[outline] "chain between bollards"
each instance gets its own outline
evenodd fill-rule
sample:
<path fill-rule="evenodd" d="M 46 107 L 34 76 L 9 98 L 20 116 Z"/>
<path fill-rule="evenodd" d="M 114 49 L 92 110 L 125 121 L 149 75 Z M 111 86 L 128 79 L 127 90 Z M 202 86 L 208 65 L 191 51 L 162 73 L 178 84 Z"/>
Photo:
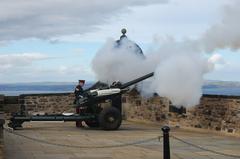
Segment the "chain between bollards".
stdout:
<path fill-rule="evenodd" d="M 166 159 L 170 159 L 170 147 L 169 138 L 169 134 L 170 128 L 168 126 L 164 126 L 163 128 L 162 126 L 163 136 L 163 158 Z"/>

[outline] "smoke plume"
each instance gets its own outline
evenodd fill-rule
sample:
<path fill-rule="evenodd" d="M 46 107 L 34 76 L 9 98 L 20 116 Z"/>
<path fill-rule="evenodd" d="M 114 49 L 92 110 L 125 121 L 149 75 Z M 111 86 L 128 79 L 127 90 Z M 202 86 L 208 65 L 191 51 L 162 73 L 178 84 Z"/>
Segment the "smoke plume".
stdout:
<path fill-rule="evenodd" d="M 199 41 L 205 51 L 211 52 L 217 49 L 220 49 L 229 48 L 233 50 L 236 50 L 240 48 L 240 23 L 239 19 L 240 11 L 240 2 L 239 0 L 235 0 L 230 6 L 230 4 L 223 7 L 223 14 L 222 18 L 220 22 L 214 25 L 207 30 L 200 39 Z"/>
<path fill-rule="evenodd" d="M 205 53 L 210 53 L 218 49 L 230 48 L 233 49 L 239 49 L 240 45 L 240 23 L 238 19 L 240 14 L 240 1 L 235 1 L 235 4 L 231 6 L 226 6 L 223 11 L 223 17 L 221 22 L 212 26 L 202 34 L 199 39 L 180 41 L 176 41 L 173 39 L 169 39 L 164 41 L 160 41 L 160 44 L 156 43 L 156 48 L 152 49 L 145 54 L 145 58 L 134 52 L 133 49 L 129 49 L 129 47 L 134 47 L 128 39 L 124 43 L 124 47 L 116 47 L 116 42 L 110 39 L 97 53 L 92 62 L 93 68 L 97 79 L 104 82 L 110 83 L 117 80 L 124 82 L 128 81 L 148 73 L 154 72 L 154 76 L 148 84 L 144 83 L 138 87 L 143 94 L 150 94 L 156 92 L 161 96 L 169 98 L 175 106 L 193 106 L 199 103 L 199 100 L 202 94 L 203 77 L 207 73 L 213 70 L 216 63 L 224 63 L 224 62 L 220 55 L 216 54 L 209 58 L 206 58 Z"/>
<path fill-rule="evenodd" d="M 92 62 L 93 69 L 98 80 L 109 83 L 118 80 L 122 82 L 126 82 L 151 72 L 155 73 L 154 77 L 146 84 L 140 85 L 139 89 L 144 94 L 157 93 L 161 96 L 167 97 L 171 100 L 173 104 L 177 105 L 192 106 L 198 104 L 201 94 L 201 88 L 203 81 L 203 75 L 209 71 L 211 63 L 208 62 L 208 59 L 204 58 L 201 54 L 197 54 L 187 47 L 183 46 L 183 43 L 169 41 L 150 51 L 144 57 L 140 54 L 137 54 L 132 48 L 137 47 L 129 40 L 125 38 L 122 47 L 117 47 L 115 40 L 108 40 L 106 44 L 97 53 Z"/>
<path fill-rule="evenodd" d="M 106 43 L 96 54 L 92 62 L 92 67 L 95 73 L 97 79 L 103 82 L 110 84 L 114 81 L 118 81 L 125 82 L 136 78 L 140 75 L 144 75 L 145 73 L 152 72 L 153 70 L 147 66 L 144 65 L 145 61 L 144 57 L 140 55 L 135 53 L 135 45 L 130 41 L 126 39 L 122 41 L 122 47 L 117 47 L 117 45 L 113 39 L 109 39 Z M 134 49 L 129 49 L 129 48 L 133 48 Z"/>

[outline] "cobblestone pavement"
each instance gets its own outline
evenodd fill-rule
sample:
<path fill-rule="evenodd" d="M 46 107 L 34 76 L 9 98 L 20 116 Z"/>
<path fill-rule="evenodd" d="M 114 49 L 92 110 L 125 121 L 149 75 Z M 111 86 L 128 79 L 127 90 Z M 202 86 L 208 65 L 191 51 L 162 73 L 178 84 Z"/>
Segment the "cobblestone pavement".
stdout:
<path fill-rule="evenodd" d="M 162 152 L 162 140 L 158 141 L 157 137 L 162 135 L 161 126 L 154 125 L 140 124 L 129 122 L 124 122 L 119 130 L 115 131 L 107 131 L 85 128 L 76 128 L 74 124 L 69 122 L 64 123 L 60 122 L 34 122 L 30 123 L 26 123 L 23 130 L 13 131 L 20 134 L 18 135 L 4 131 L 5 155 L 5 159 L 114 159 L 136 159 L 161 159 L 163 155 Z M 206 132 L 201 132 L 185 130 L 178 128 L 180 129 L 172 129 L 170 134 L 190 143 L 198 145 L 204 148 L 216 151 L 222 153 L 238 155 L 240 156 L 240 138 L 227 136 L 219 134 Z M 189 145 L 172 138 L 170 139 L 171 149 L 171 159 L 232 159 L 233 157 L 226 156 L 203 150 Z M 121 147 L 115 147 L 99 148 L 106 146 L 120 146 Z M 136 145 L 123 145 L 133 143 L 139 143 Z M 36 140 L 31 140 L 30 138 L 38 139 Z M 25 135 L 25 137 L 21 136 L 21 135 Z M 140 141 L 146 141 L 144 142 L 138 142 Z"/>

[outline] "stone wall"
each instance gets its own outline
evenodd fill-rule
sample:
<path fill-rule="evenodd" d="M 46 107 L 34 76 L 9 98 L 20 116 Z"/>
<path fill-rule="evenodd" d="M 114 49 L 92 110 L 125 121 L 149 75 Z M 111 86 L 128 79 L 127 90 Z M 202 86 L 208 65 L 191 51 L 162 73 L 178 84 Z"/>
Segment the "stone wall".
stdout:
<path fill-rule="evenodd" d="M 73 112 L 75 111 L 73 101 L 74 103 L 74 94 L 68 93 L 57 93 L 53 94 L 34 94 L 22 95 L 20 96 L 21 104 L 25 107 L 26 111 L 30 114 L 37 113 L 49 113 L 47 114 L 54 113 Z"/>
<path fill-rule="evenodd" d="M 0 95 L 0 111 L 4 110 L 3 109 L 4 101 L 4 95 Z"/>
<path fill-rule="evenodd" d="M 175 108 L 179 112 L 172 112 L 174 106 L 172 106 L 170 101 L 165 98 L 157 96 L 147 99 L 143 98 L 138 95 L 134 96 L 128 95 L 125 97 L 127 101 L 124 101 L 124 109 L 126 113 L 126 118 L 129 119 L 144 121 L 162 122 L 167 123 L 172 126 L 180 126 L 201 128 L 210 129 L 219 131 L 234 132 L 240 133 L 240 97 L 236 96 L 227 96 L 207 95 L 203 95 L 200 101 L 199 105 L 193 107 L 187 108 L 186 113 L 179 113 L 181 109 Z"/>
<path fill-rule="evenodd" d="M 123 100 L 123 114 L 125 118 L 131 120 L 148 121 L 162 123 L 166 123 L 173 126 L 176 125 L 190 127 L 204 128 L 216 130 L 220 131 L 235 132 L 240 133 L 240 96 L 227 96 L 207 95 L 203 95 L 199 105 L 187 109 L 186 113 L 180 113 L 183 112 L 172 106 L 170 101 L 166 98 L 155 96 L 150 98 L 146 98 L 142 97 L 136 92 L 132 91 L 132 92 L 123 95 L 122 102 Z M 8 102 L 4 101 L 0 97 L 0 105 L 2 102 L 5 112 L 13 112 L 19 110 L 21 106 L 23 107 L 31 114 L 42 112 L 49 113 L 47 114 L 53 113 L 74 112 L 74 107 L 73 103 L 74 99 L 74 94 L 68 93 L 61 93 L 57 94 L 34 94 L 22 95 L 18 97 L 18 103 L 11 103 L 11 101 L 16 102 L 16 97 L 4 97 Z M 175 112 L 172 112 L 173 109 Z"/>
<path fill-rule="evenodd" d="M 127 94 L 123 96 L 123 113 L 126 119 L 133 120 L 151 121 L 154 122 L 166 122 L 167 115 L 169 110 L 169 100 L 165 98 L 159 97 L 157 97 L 145 98 L 135 94 Z"/>
<path fill-rule="evenodd" d="M 202 98 L 199 105 L 193 108 L 188 111 L 188 120 L 191 121 L 191 126 L 202 128 L 207 128 L 217 130 L 219 131 L 236 132 L 240 133 L 240 97 L 238 96 L 224 96 L 210 95 L 206 95 L 202 97 Z"/>

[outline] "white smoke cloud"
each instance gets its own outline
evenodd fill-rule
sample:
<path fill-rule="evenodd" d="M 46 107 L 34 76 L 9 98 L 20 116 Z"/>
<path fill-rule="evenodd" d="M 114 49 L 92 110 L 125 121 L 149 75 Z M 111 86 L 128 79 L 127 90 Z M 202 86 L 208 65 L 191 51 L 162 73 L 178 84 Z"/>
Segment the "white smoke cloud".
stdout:
<path fill-rule="evenodd" d="M 161 41 L 161 45 L 156 44 L 157 48 L 153 49 L 153 51 L 148 52 L 145 59 L 140 58 L 133 52 L 125 48 L 117 49 L 113 46 L 114 42 L 108 42 L 97 54 L 93 61 L 93 69 L 98 79 L 107 82 L 115 80 L 119 80 L 124 82 L 133 79 L 142 75 L 154 71 L 154 76 L 149 85 L 142 85 L 142 91 L 147 90 L 147 93 L 157 92 L 161 96 L 168 97 L 174 105 L 193 106 L 199 103 L 199 100 L 202 94 L 203 77 L 207 73 L 213 70 L 216 66 L 225 64 L 225 62 L 221 55 L 215 54 L 208 59 L 203 55 L 210 52 L 210 53 L 218 49 L 230 48 L 233 49 L 239 49 L 240 43 L 240 24 L 239 20 L 240 10 L 240 1 L 234 1 L 236 4 L 227 6 L 224 9 L 222 21 L 209 28 L 199 39 L 191 40 L 175 41 L 174 38 L 170 38 L 164 41 Z"/>
<path fill-rule="evenodd" d="M 203 83 L 203 76 L 206 72 L 209 64 L 205 61 L 207 60 L 199 56 L 191 54 L 187 54 L 185 55 L 177 55 L 166 59 L 158 65 L 155 71 L 154 79 L 151 85 L 151 89 L 158 93 L 161 96 L 167 97 L 171 100 L 174 105 L 182 106 L 192 106 L 198 104 L 201 96 L 202 92 L 201 88 Z"/>
<path fill-rule="evenodd" d="M 201 89 L 203 82 L 203 75 L 211 70 L 211 66 L 213 63 L 208 61 L 208 59 L 204 58 L 202 54 L 199 54 L 193 51 L 193 48 L 187 47 L 181 42 L 169 41 L 161 45 L 153 51 L 147 53 L 145 58 L 126 47 L 132 44 L 127 39 L 124 43 L 125 47 L 116 47 L 116 43 L 112 40 L 109 40 L 101 50 L 96 55 L 92 62 L 93 70 L 99 80 L 110 83 L 116 80 L 120 80 L 122 83 L 136 78 L 151 72 L 154 72 L 154 77 L 148 85 L 144 84 L 140 86 L 141 91 L 145 94 L 157 92 L 160 96 L 168 97 L 174 105 L 192 106 L 198 104 L 200 98 L 202 93 Z"/>
<path fill-rule="evenodd" d="M 127 40 L 123 40 L 123 47 L 117 47 L 115 42 L 113 39 L 109 39 L 102 49 L 99 50 L 96 54 L 92 62 L 92 67 L 94 71 L 96 74 L 96 78 L 101 81 L 111 84 L 111 82 L 116 81 L 126 82 L 133 79 L 138 77 L 138 76 L 148 72 L 151 71 L 148 67 L 144 66 L 144 58 L 140 55 L 135 53 L 133 49 L 129 49 L 129 47 L 135 48 L 133 47 L 135 47 L 132 42 L 131 42 Z"/>
<path fill-rule="evenodd" d="M 231 48 L 232 50 L 236 50 L 240 48 L 240 23 L 239 19 L 240 13 L 240 1 L 238 0 L 234 0 L 232 4 L 226 5 L 223 9 L 223 16 L 220 22 L 214 25 L 207 30 L 199 40 L 204 50 L 208 52 L 212 52 L 217 49 Z"/>

